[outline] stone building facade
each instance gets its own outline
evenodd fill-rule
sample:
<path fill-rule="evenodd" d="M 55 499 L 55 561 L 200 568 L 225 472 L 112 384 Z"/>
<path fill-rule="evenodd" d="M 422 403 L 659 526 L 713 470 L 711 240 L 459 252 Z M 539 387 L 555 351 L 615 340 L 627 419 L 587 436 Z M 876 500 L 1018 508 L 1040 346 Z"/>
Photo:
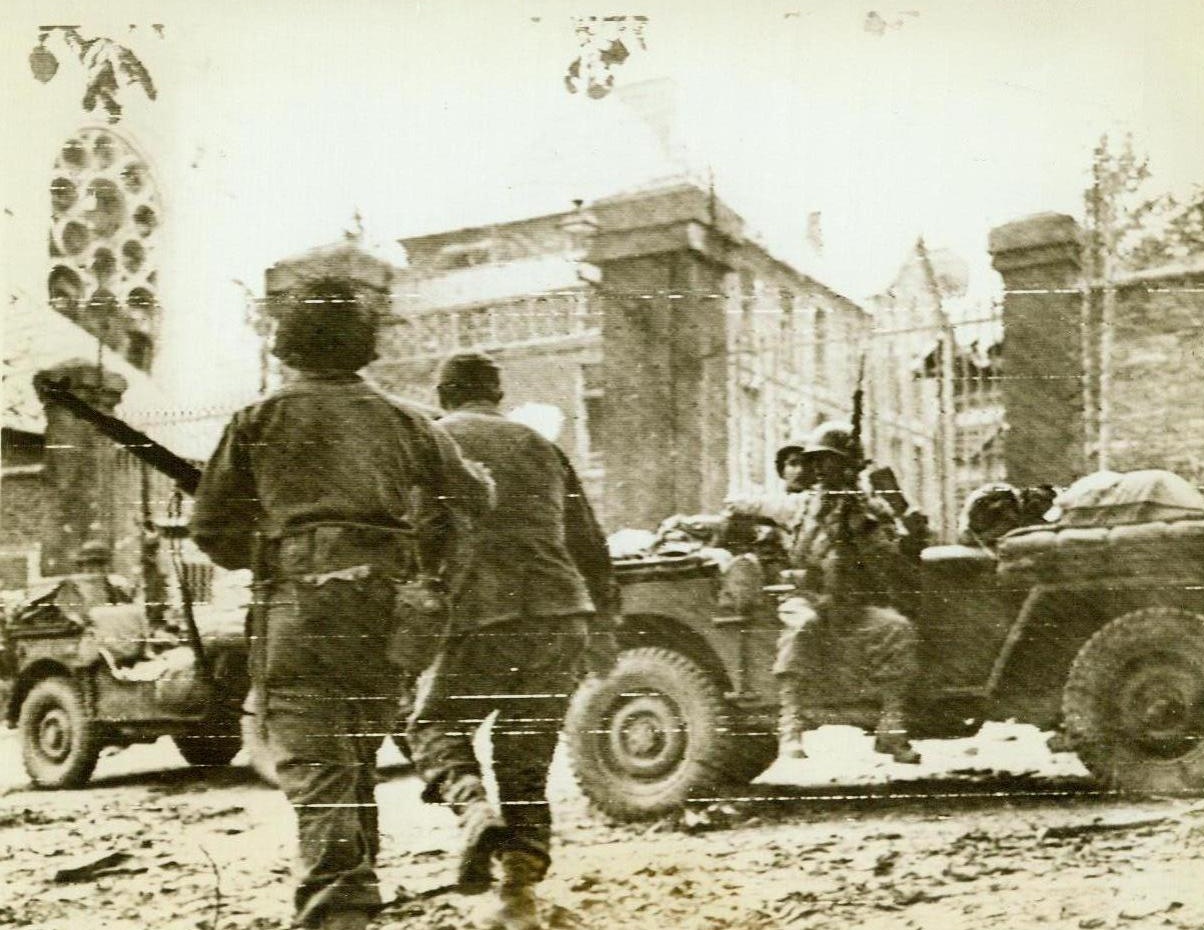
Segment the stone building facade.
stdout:
<path fill-rule="evenodd" d="M 860 307 L 773 257 L 749 236 L 740 217 L 703 189 L 685 183 L 602 199 L 563 213 L 406 239 L 409 267 L 398 274 L 393 319 L 374 375 L 399 394 L 432 401 L 432 377 L 439 360 L 453 351 L 474 348 L 494 353 L 505 368 L 508 408 L 543 405 L 564 423 L 558 439 L 580 469 L 608 527 L 651 526 L 673 513 L 718 509 L 728 494 L 774 487 L 773 455 L 782 441 L 821 420 L 849 415 L 854 377 L 853 354 L 869 322 Z"/>

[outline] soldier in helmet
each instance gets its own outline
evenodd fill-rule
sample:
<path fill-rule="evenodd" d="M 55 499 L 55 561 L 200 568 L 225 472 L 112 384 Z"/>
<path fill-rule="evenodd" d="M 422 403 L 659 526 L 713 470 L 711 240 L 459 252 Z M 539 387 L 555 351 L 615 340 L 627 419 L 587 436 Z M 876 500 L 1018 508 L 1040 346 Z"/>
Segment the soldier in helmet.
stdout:
<path fill-rule="evenodd" d="M 802 518 L 805 500 L 803 493 L 809 490 L 815 480 L 805 454 L 806 438 L 790 440 L 778 449 L 775 458 L 775 469 L 785 486 L 784 493 L 729 497 L 725 503 L 729 514 L 770 519 L 791 532 Z"/>
<path fill-rule="evenodd" d="M 805 486 L 810 493 L 790 495 L 794 502 L 762 505 L 758 511 L 767 516 L 772 506 L 791 530 L 790 561 L 798 592 L 781 603 L 780 614 L 784 625 L 774 669 L 780 685 L 782 754 L 802 758 L 802 735 L 814 725 L 806 712 L 816 693 L 825 690 L 825 678 L 843 669 L 846 678 L 868 681 L 883 705 L 874 740 L 876 748 L 901 762 L 914 763 L 920 760 L 907 738 L 905 714 L 908 695 L 918 670 L 915 627 L 896 608 L 901 596 L 902 566 L 895 517 L 888 505 L 860 489 L 858 479 L 863 461 L 850 424 L 825 422 L 801 443 L 790 443 L 778 452 L 778 468 L 790 491 Z"/>
<path fill-rule="evenodd" d="M 1053 505 L 1056 493 L 1050 484 L 1019 489 L 1002 481 L 981 486 L 968 495 L 959 517 L 958 542 L 967 546 L 977 546 L 994 551 L 1000 538 L 1015 529 L 1047 522 L 1045 516 Z"/>
<path fill-rule="evenodd" d="M 251 674 L 264 706 L 263 722 L 280 786 L 296 810 L 302 874 L 295 896 L 298 926 L 345 930 L 364 929 L 381 901 L 374 870 L 379 845 L 374 795 L 376 751 L 397 710 L 400 689 L 433 655 L 389 656 L 397 637 L 399 583 L 440 572 L 474 520 L 489 508 L 489 482 L 462 459 L 452 438 L 414 407 L 384 395 L 357 373 L 375 357 L 376 313 L 351 280 L 322 277 L 298 288 L 281 307 L 273 352 L 297 374 L 281 391 L 235 414 L 204 470 L 191 528 L 197 544 L 225 569 L 253 568 L 257 593 L 251 626 Z"/>
<path fill-rule="evenodd" d="M 1022 507 L 1019 492 L 1012 485 L 1000 482 L 981 486 L 968 495 L 959 517 L 958 542 L 963 545 L 994 549 L 998 539 L 1010 531 L 1022 525 Z"/>

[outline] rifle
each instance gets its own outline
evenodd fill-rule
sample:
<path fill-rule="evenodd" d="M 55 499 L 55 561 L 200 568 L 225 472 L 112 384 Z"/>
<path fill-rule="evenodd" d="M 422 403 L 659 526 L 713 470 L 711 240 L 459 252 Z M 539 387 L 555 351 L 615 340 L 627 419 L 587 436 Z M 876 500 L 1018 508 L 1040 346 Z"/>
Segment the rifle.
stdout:
<path fill-rule="evenodd" d="M 194 497 L 201 478 L 201 469 L 122 420 L 92 406 L 72 392 L 68 380 L 55 381 L 48 378 L 35 378 L 35 387 L 41 396 L 60 405 L 80 419 L 95 426 L 100 433 L 124 448 L 141 461 L 174 480 L 181 491 Z"/>
<path fill-rule="evenodd" d="M 44 401 L 51 401 L 58 404 L 78 418 L 93 425 L 100 433 L 127 450 L 137 458 L 174 480 L 181 492 L 194 496 L 201 480 L 201 469 L 123 421 L 92 406 L 74 393 L 66 379 L 58 381 L 35 375 L 35 388 Z M 182 561 L 177 554 L 172 556 L 180 590 L 189 643 L 197 659 L 198 667 L 207 680 L 212 681 L 212 667 L 205 650 L 196 620 L 191 590 L 184 573 Z"/>
<path fill-rule="evenodd" d="M 854 463 L 854 469 L 858 474 L 865 464 L 864 455 L 861 449 L 861 438 L 864 415 L 864 380 L 866 356 L 864 350 L 859 357 L 858 373 L 852 400 L 851 438 L 852 452 L 859 458 Z"/>
<path fill-rule="evenodd" d="M 859 357 L 858 372 L 852 399 L 852 411 L 850 441 L 850 463 L 849 467 L 852 487 L 845 491 L 845 498 L 841 504 L 840 521 L 842 539 L 846 544 L 850 539 L 850 531 L 849 520 L 854 498 L 858 494 L 857 479 L 866 462 L 861 446 L 862 423 L 864 416 L 864 389 L 865 351 Z"/>

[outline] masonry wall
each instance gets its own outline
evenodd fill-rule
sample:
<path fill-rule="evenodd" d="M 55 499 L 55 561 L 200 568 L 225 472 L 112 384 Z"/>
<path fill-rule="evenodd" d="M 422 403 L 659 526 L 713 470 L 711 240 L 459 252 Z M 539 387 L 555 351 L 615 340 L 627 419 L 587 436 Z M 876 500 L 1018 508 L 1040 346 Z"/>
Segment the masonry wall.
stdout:
<path fill-rule="evenodd" d="M 1164 468 L 1204 485 L 1204 274 L 1167 278 L 1153 276 L 1125 283 L 1118 291 L 1113 341 L 1111 402 L 1108 412 L 1111 437 L 1109 443 L 1110 467 L 1115 469 Z"/>
<path fill-rule="evenodd" d="M 0 590 L 23 588 L 31 576 L 38 573 L 37 554 L 43 523 L 55 509 L 50 489 L 39 472 L 25 474 L 6 474 L 3 483 L 3 492 L 0 496 Z"/>

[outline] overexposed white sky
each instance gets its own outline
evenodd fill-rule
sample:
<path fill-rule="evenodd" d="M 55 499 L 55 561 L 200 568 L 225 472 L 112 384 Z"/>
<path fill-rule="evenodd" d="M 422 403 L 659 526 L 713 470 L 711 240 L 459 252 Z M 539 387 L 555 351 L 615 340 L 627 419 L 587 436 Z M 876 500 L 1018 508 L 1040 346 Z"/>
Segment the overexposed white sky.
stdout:
<path fill-rule="evenodd" d="M 918 235 L 964 254 L 982 273 L 989 227 L 1038 210 L 1078 213 L 1092 146 L 1103 131 L 1129 131 L 1151 156 L 1157 181 L 1177 189 L 1204 178 L 1204 5 L 1197 0 L 782 0 L 738 4 L 713 0 L 664 0 L 622 10 L 647 15 L 647 46 L 618 70 L 622 82 L 670 77 L 678 88 L 682 136 L 694 167 L 713 169 L 718 191 L 779 256 L 814 269 L 852 297 L 883 289 Z M 6 0 L 0 43 L 4 137 L 0 142 L 0 185 L 45 184 L 19 171 L 22 121 L 38 119 L 39 92 L 25 65 L 40 22 L 80 23 L 85 33 L 124 36 L 160 79 L 162 94 L 147 114 L 186 126 L 205 171 L 203 190 L 176 193 L 181 208 L 206 212 L 215 237 L 236 240 L 244 260 L 228 277 L 246 277 L 278 257 L 335 236 L 358 206 L 370 235 L 379 240 L 566 208 L 573 197 L 592 197 L 655 170 L 656 154 L 646 144 L 619 138 L 614 103 L 568 95 L 561 79 L 576 50 L 572 16 L 616 11 L 567 2 L 352 0 L 251 0 L 74 2 Z M 826 246 L 823 267 L 814 268 L 804 249 L 807 214 L 822 210 Z M 863 27 L 871 9 L 896 26 L 876 35 Z M 146 28 L 153 21 L 167 26 L 161 40 Z"/>

